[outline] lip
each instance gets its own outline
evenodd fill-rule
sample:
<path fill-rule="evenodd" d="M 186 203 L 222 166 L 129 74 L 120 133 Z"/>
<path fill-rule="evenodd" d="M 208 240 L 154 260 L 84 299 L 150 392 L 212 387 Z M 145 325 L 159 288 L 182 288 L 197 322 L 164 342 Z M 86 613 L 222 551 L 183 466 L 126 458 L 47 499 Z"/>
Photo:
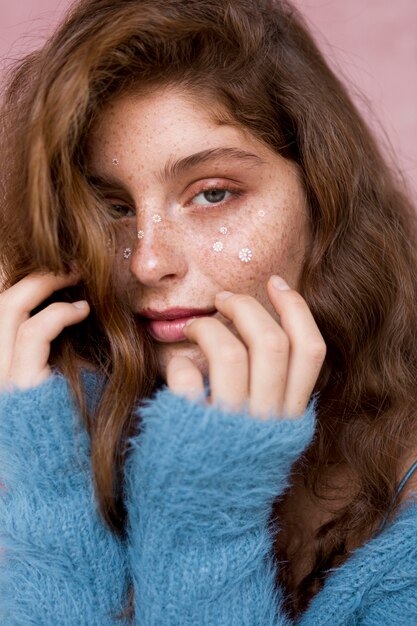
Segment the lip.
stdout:
<path fill-rule="evenodd" d="M 217 313 L 217 309 L 213 311 L 206 311 L 202 313 L 183 316 L 172 319 L 151 319 L 143 317 L 143 322 L 145 327 L 152 337 L 159 342 L 168 343 L 173 342 L 186 341 L 187 337 L 183 334 L 183 329 L 187 321 L 199 317 L 213 316 Z M 171 308 L 171 316 L 173 310 Z"/>
<path fill-rule="evenodd" d="M 149 319 L 166 321 L 195 316 L 208 315 L 212 313 L 214 309 L 203 309 L 178 307 L 174 307 L 163 311 L 159 311 L 148 308 L 138 312 L 137 314 L 142 317 Z"/>

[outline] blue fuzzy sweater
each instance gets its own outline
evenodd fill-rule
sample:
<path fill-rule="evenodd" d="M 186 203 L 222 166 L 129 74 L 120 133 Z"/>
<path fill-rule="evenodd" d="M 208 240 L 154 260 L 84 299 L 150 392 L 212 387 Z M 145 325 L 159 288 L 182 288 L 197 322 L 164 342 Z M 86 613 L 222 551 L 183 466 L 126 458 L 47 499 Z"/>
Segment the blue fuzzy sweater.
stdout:
<path fill-rule="evenodd" d="M 229 413 L 199 401 L 192 402 L 172 393 L 166 385 L 138 407 L 142 426 L 131 440 L 125 478 L 128 525 L 125 539 L 116 538 L 102 522 L 95 503 L 90 464 L 89 439 L 74 408 L 66 379 L 57 373 L 35 389 L 0 394 L 0 583 L 0 625 L 7 626 L 127 626 L 127 621 L 114 618 L 126 606 L 128 582 L 134 580 L 136 626 L 284 626 L 291 624 L 281 609 L 281 593 L 274 588 L 275 569 L 271 556 L 272 537 L 267 525 L 273 501 L 288 487 L 290 468 L 312 440 L 315 426 L 314 401 L 298 420 L 256 419 L 245 412 Z M 413 501 L 377 536 L 351 554 L 343 565 L 330 573 L 323 588 L 300 619 L 299 626 L 338 625 L 412 626 L 417 624 L 417 503 Z M 91 374 L 85 385 L 92 389 Z"/>

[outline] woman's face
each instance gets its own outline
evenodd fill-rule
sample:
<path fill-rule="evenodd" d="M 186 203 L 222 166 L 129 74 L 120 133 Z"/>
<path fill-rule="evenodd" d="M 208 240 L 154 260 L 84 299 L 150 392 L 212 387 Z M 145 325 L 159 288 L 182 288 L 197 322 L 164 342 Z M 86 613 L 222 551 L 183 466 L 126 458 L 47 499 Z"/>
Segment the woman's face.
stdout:
<path fill-rule="evenodd" d="M 115 284 L 119 295 L 127 301 L 135 314 L 149 309 L 159 312 L 176 307 L 214 310 L 215 293 L 224 290 L 248 294 L 257 299 L 274 318 L 278 319 L 266 293 L 266 282 L 272 273 L 282 275 L 292 288 L 297 288 L 309 234 L 306 198 L 296 165 L 284 159 L 242 127 L 218 121 L 215 113 L 220 111 L 203 99 L 198 103 L 181 90 L 170 87 L 144 96 L 123 96 L 105 109 L 94 127 L 89 145 L 89 173 L 105 198 L 114 221 L 117 245 L 114 263 Z M 167 363 L 175 355 L 188 356 L 207 375 L 207 362 L 199 347 L 183 338 L 168 341 L 152 335 L 159 361 L 159 374 L 165 381 Z M 229 320 L 217 313 L 217 317 L 237 336 L 236 331 Z"/>

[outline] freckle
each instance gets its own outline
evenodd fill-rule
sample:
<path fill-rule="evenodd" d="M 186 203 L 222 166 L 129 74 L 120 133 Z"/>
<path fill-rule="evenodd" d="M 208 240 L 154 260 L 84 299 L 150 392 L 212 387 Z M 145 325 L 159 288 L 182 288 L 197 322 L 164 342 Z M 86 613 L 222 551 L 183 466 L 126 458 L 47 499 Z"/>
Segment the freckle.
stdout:
<path fill-rule="evenodd" d="M 123 257 L 126 259 L 130 258 L 132 252 L 131 248 L 125 248 L 123 252 Z"/>
<path fill-rule="evenodd" d="M 161 222 L 161 218 L 162 219 L 160 215 L 158 214 L 154 214 L 152 218 L 154 222 L 157 222 L 155 223 Z"/>
<path fill-rule="evenodd" d="M 219 228 L 219 232 L 224 235 L 227 234 L 228 230 L 227 227 L 223 226 Z"/>
<path fill-rule="evenodd" d="M 257 210 L 259 211 L 257 212 L 260 217 L 264 217 L 265 215 L 265 211 L 263 209 L 259 209 L 261 210 Z"/>
<path fill-rule="evenodd" d="M 112 164 L 115 165 L 119 165 L 119 160 L 117 158 L 113 158 L 112 160 Z"/>
<path fill-rule="evenodd" d="M 144 232 L 143 230 L 139 230 L 138 232 L 137 230 L 137 235 L 138 239 L 142 239 L 144 236 Z"/>

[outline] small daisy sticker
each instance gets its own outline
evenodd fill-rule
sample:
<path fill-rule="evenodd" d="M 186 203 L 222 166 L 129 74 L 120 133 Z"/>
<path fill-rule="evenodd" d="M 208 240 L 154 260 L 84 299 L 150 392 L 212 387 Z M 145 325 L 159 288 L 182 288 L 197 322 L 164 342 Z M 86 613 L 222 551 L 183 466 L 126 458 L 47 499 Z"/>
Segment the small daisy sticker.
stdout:
<path fill-rule="evenodd" d="M 222 242 L 218 241 L 217 241 L 213 244 L 212 248 L 215 252 L 219 252 L 223 250 L 224 247 Z"/>
<path fill-rule="evenodd" d="M 247 248 L 242 248 L 239 252 L 239 258 L 241 261 L 246 263 L 251 261 L 253 256 L 252 253 L 251 249 Z"/>

